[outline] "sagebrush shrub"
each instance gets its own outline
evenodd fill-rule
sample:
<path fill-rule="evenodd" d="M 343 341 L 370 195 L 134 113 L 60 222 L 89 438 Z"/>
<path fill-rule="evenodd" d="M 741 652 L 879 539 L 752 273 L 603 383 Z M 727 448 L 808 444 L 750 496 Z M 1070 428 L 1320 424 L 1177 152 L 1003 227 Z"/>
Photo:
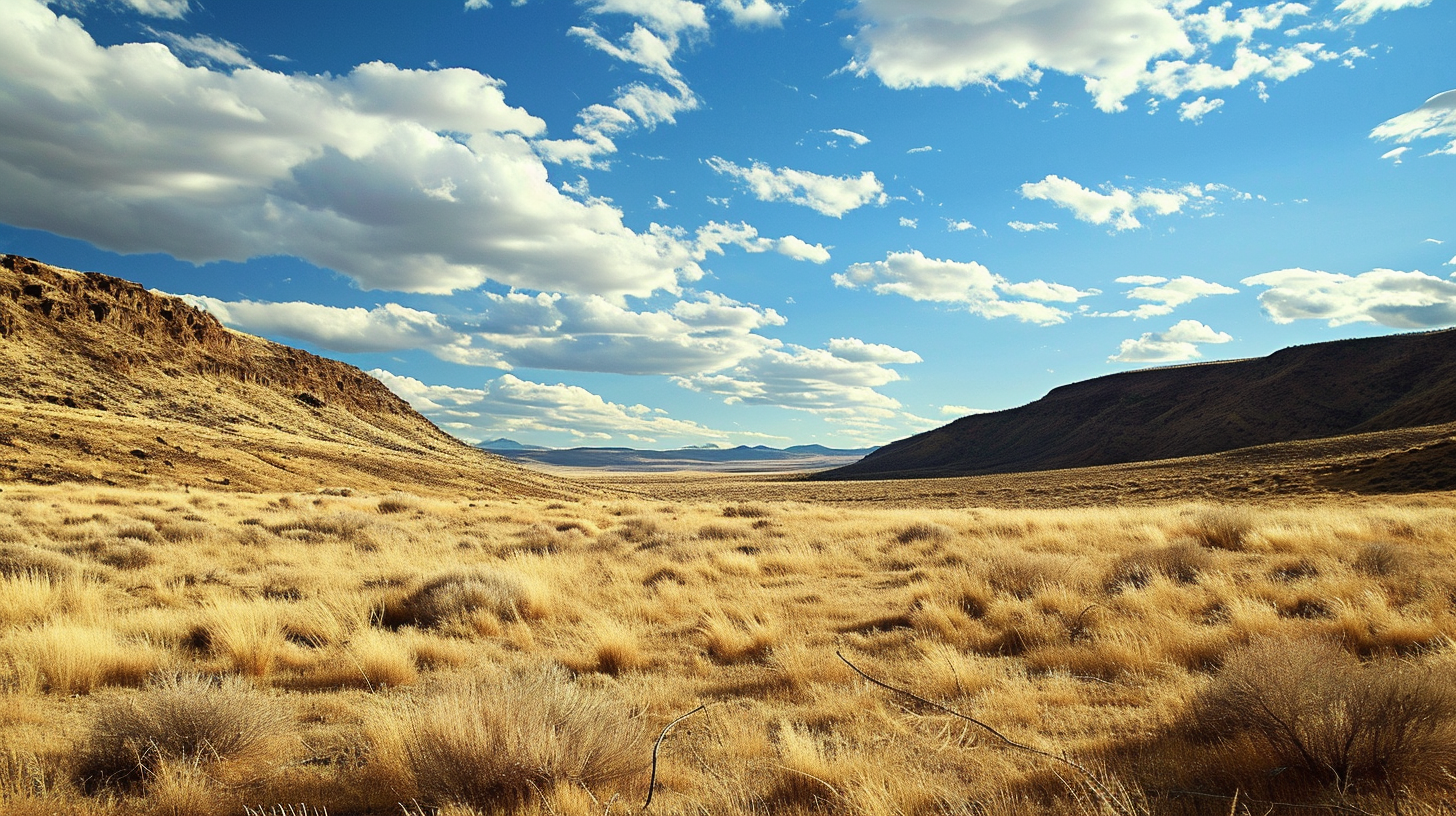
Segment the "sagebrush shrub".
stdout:
<path fill-rule="evenodd" d="M 1193 705 L 1197 729 L 1216 741 L 1249 738 L 1262 749 L 1268 767 L 1297 769 L 1323 783 L 1349 787 L 1371 783 L 1406 785 L 1437 777 L 1456 760 L 1456 688 L 1429 668 L 1404 661 L 1385 661 L 1362 664 L 1333 641 L 1262 639 L 1230 652 L 1218 677 Z"/>
<path fill-rule="evenodd" d="M 642 772 L 650 761 L 650 746 L 641 719 L 622 703 L 603 692 L 575 685 L 559 667 L 507 675 L 496 680 L 476 683 L 425 701 L 410 717 L 405 738 L 405 753 L 425 805 L 460 804 L 492 812 L 528 801 L 535 792 L 562 784 L 596 787 L 621 781 Z"/>
<path fill-rule="evenodd" d="M 197 765 L 230 782 L 250 782 L 266 777 L 287 761 L 294 719 L 271 697 L 236 677 L 217 678 L 189 675 L 167 678 L 140 693 L 110 699 L 99 706 L 77 769 L 78 778 L 89 791 L 111 786 L 131 787 L 145 783 L 166 763 L 187 763 Z"/>

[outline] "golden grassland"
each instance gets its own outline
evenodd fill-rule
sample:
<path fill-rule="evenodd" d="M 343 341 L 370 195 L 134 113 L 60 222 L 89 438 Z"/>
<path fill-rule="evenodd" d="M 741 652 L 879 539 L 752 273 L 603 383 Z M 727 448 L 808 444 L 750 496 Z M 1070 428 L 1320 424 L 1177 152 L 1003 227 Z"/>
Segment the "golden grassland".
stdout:
<path fill-rule="evenodd" d="M 1325 812 L 1447 814 L 1456 789 L 1456 498 L 1444 493 L 1386 501 L 1328 497 L 1283 506 L 1194 503 L 1067 509 L 872 508 L 786 501 L 514 500 L 381 494 L 246 493 L 9 485 L 0 494 L 0 812 L 7 814 L 412 814 L 626 814 L 640 812 L 649 792 L 653 744 L 666 724 L 706 703 L 663 738 L 650 812 L 666 814 L 1108 814 Z M 917 697 L 877 687 L 849 665 Z"/>

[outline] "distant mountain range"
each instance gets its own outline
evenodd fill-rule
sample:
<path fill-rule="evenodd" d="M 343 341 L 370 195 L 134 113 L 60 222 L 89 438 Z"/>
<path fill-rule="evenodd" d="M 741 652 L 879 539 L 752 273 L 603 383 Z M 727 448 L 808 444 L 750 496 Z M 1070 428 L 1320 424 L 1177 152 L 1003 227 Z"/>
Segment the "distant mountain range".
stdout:
<path fill-rule="evenodd" d="M 565 468 L 584 468 L 630 472 L 665 472 L 686 470 L 734 472 L 779 472 L 821 470 L 855 462 L 876 448 L 836 449 L 818 445 L 797 445 L 781 449 L 764 446 L 741 446 L 729 448 L 695 447 L 667 451 L 643 450 L 621 447 L 582 447 L 566 449 L 548 449 L 524 445 L 506 438 L 481 443 L 478 447 L 514 460 Z"/>
<path fill-rule="evenodd" d="M 840 480 L 964 476 L 1037 471 L 1149 461 L 1215 453 L 1261 445 L 1435 425 L 1456 421 L 1456 329 L 1314 344 L 1289 348 L 1262 358 L 1151 369 L 1120 373 L 1056 388 L 1041 399 L 1019 408 L 965 417 L 945 426 L 888 445 L 854 463 L 815 476 Z"/>

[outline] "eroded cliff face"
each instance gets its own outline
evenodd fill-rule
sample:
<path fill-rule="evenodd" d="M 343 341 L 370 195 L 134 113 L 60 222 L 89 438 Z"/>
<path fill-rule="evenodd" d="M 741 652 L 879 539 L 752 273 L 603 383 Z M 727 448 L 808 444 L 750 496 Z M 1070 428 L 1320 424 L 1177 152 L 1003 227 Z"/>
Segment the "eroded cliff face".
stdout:
<path fill-rule="evenodd" d="M 228 329 L 208 313 L 124 279 L 63 269 L 15 255 L 0 256 L 0 480 L 127 482 L 167 478 L 184 483 L 235 484 L 262 489 L 354 481 L 374 486 L 479 486 L 487 492 L 571 494 L 563 484 L 472 448 L 440 430 L 374 378 L 352 366 Z"/>
<path fill-rule="evenodd" d="M 412 416 L 416 412 L 375 379 L 348 365 L 227 329 L 212 316 L 174 297 L 154 293 L 133 282 L 96 273 L 80 273 L 49 266 L 27 258 L 5 254 L 0 261 L 0 336 L 20 349 L 39 344 L 88 366 L 103 380 L 88 383 L 67 379 L 51 381 L 36 375 L 34 383 L 16 382 L 17 387 L 56 391 L 64 384 L 76 393 L 39 395 L 47 401 L 106 408 L 104 401 L 108 385 L 116 385 L 144 372 L 174 379 L 190 375 L 254 385 L 288 394 L 310 408 L 337 405 L 354 414 Z"/>

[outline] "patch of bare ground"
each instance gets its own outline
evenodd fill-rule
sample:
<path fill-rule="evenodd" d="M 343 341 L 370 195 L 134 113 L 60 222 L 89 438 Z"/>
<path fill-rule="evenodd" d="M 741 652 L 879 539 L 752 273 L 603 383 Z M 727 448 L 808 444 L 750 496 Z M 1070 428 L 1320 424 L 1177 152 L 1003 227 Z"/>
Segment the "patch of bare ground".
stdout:
<path fill-rule="evenodd" d="M 1446 680 L 1456 663 L 1456 496 L 1434 493 L 1391 500 L 1313 496 L 1275 503 L 1195 501 L 1033 509 L 788 501 L 763 492 L 698 501 L 493 499 L 384 491 L 262 492 L 5 484 L 0 498 L 0 811 L 9 814 L 627 814 L 640 812 L 652 785 L 654 814 L 1083 814 L 1448 813 L 1456 790 L 1456 701 Z M 664 725 L 704 704 L 662 740 L 654 783 L 651 747 Z M 867 681 L 854 667 L 912 697 Z"/>

